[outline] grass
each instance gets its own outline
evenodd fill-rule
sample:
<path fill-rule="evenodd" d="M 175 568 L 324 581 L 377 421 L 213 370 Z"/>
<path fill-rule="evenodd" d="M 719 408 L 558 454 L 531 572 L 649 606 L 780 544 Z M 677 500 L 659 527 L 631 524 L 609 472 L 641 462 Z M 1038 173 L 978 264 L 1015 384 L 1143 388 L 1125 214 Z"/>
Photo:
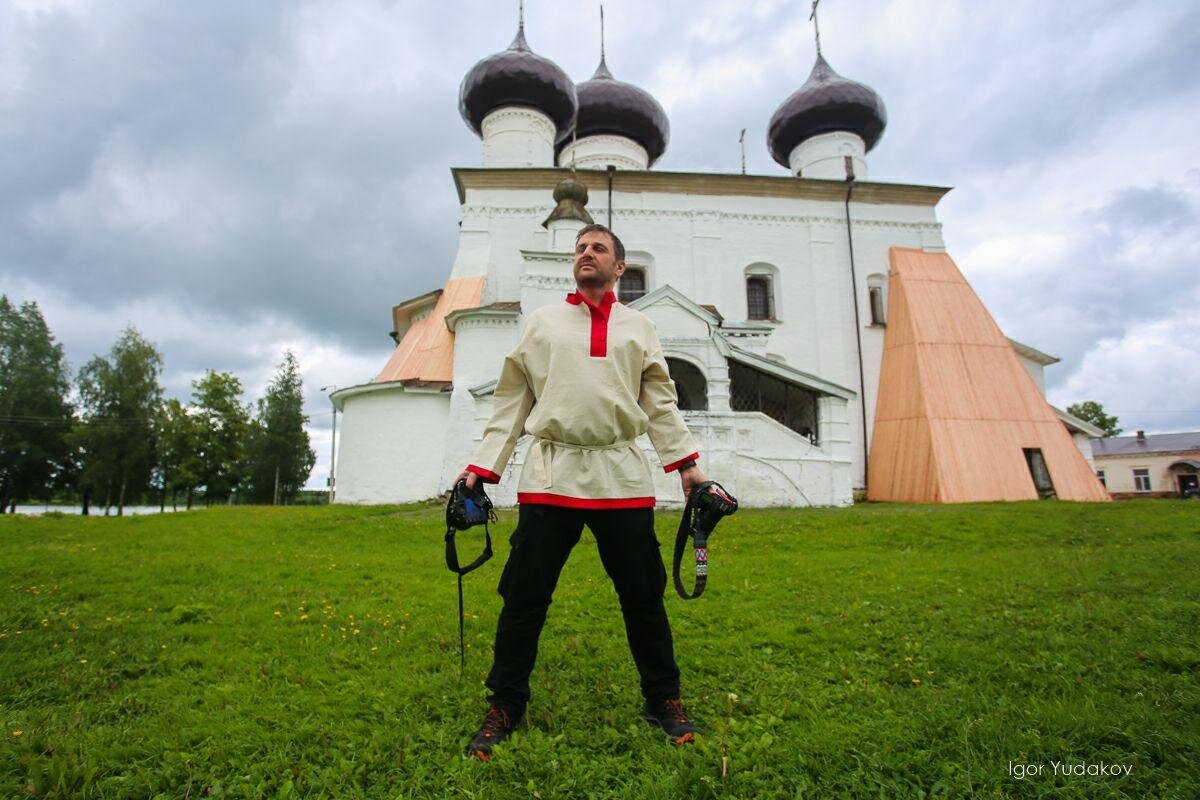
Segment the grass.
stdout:
<path fill-rule="evenodd" d="M 588 535 L 567 564 L 542 640 L 528 724 L 485 765 L 463 759 L 461 747 L 482 718 L 485 677 L 500 600 L 495 591 L 516 513 L 501 512 L 496 560 L 466 579 L 468 670 L 459 677 L 455 581 L 442 562 L 441 510 L 433 507 L 230 508 L 124 519 L 0 517 L 0 797 L 374 797 L 556 798 L 913 797 L 1196 798 L 1200 793 L 1195 755 L 1200 749 L 1200 502 L 1157 501 L 1083 505 L 1049 502 L 944 507 L 865 505 L 845 510 L 747 510 L 724 522 L 712 541 L 709 590 L 695 603 L 667 597 L 687 704 L 705 733 L 695 745 L 674 751 L 635 717 L 641 703 L 616 600 Z M 1053 774 L 1052 762 L 1130 766 L 1122 777 Z M 668 560 L 677 516 L 661 515 L 657 531 Z M 1042 764 L 1043 774 L 1018 778 L 1009 764 Z M 481 536 L 462 535 L 462 554 L 473 559 Z M 721 733 L 727 740 L 729 774 L 721 778 Z"/>

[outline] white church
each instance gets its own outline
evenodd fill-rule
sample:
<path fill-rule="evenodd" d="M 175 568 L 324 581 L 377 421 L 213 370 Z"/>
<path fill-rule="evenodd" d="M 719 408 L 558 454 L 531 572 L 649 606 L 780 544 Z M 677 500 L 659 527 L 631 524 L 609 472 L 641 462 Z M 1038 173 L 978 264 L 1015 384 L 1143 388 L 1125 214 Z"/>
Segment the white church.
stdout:
<path fill-rule="evenodd" d="M 577 85 L 552 61 L 529 49 L 522 21 L 509 48 L 479 61 L 461 81 L 460 112 L 482 141 L 482 166 L 452 169 L 461 209 L 458 249 L 443 288 L 399 303 L 391 309 L 395 350 L 374 381 L 334 392 L 333 402 L 343 415 L 336 465 L 335 503 L 401 503 L 437 497 L 468 463 L 492 410 L 492 395 L 504 356 L 516 345 L 526 315 L 542 305 L 560 303 L 573 288 L 572 265 L 575 233 L 590 220 L 612 227 L 626 245 L 628 268 L 617 287 L 618 298 L 654 320 L 703 469 L 749 506 L 796 505 L 847 506 L 865 486 L 889 306 L 889 250 L 899 247 L 937 253 L 945 251 L 936 209 L 947 188 L 876 181 L 869 177 L 867 156 L 886 129 L 885 105 L 873 89 L 835 73 L 819 52 L 808 80 L 780 105 L 770 120 L 767 145 L 786 173 L 763 175 L 655 171 L 653 167 L 669 143 L 669 122 L 662 106 L 646 91 L 612 76 L 603 56 L 593 77 Z M 524 436 L 491 496 L 500 505 L 512 505 L 530 437 Z M 1011 341 L 1020 362 L 1043 391 L 1042 368 L 1058 359 Z M 682 503 L 678 475 L 657 472 L 657 498 L 664 507 Z M 1058 416 L 1088 458 L 1096 429 L 1059 411 Z M 658 458 L 644 435 L 641 444 L 653 466 Z"/>

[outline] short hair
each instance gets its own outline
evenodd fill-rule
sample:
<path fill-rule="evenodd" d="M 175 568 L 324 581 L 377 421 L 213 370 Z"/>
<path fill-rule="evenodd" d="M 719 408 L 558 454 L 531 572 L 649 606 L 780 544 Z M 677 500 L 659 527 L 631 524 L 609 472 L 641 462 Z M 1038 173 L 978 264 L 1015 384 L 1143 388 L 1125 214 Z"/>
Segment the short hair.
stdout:
<path fill-rule="evenodd" d="M 601 224 L 593 223 L 584 226 L 577 234 L 576 239 L 576 244 L 585 233 L 598 232 L 608 235 L 612 241 L 615 257 L 617 262 L 624 262 L 626 255 L 625 247 L 622 242 L 613 231 Z"/>

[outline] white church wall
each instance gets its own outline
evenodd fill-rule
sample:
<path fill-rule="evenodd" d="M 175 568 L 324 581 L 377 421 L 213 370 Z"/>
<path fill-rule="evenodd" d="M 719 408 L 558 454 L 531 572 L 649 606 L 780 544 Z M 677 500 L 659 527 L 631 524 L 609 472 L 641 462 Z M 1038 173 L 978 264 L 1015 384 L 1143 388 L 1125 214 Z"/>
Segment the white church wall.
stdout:
<path fill-rule="evenodd" d="M 406 391 L 397 384 L 363 387 L 364 391 L 346 396 L 343 405 L 343 423 L 339 433 L 335 500 L 340 503 L 360 504 L 413 502 L 433 497 L 444 491 L 443 460 L 450 398 L 444 393 L 422 393 Z"/>
<path fill-rule="evenodd" d="M 1043 396 L 1045 396 L 1045 388 L 1044 369 L 1043 365 L 1023 355 L 1019 351 L 1015 351 L 1021 364 L 1032 378 Z M 1088 453 L 1090 456 L 1090 443 L 1088 446 Z"/>
<path fill-rule="evenodd" d="M 753 263 L 769 264 L 777 271 L 774 283 L 776 323 L 761 348 L 790 366 L 857 390 L 859 386 L 854 311 L 850 303 L 850 280 L 844 203 L 793 198 L 614 192 L 612 225 L 628 249 L 646 253 L 655 263 L 647 285 L 648 291 L 668 283 L 701 304 L 713 304 L 730 323 L 746 319 L 745 269 Z M 558 302 L 572 286 L 569 261 L 532 264 L 519 252 L 536 243 L 541 222 L 553 205 L 547 191 L 486 189 L 469 191 L 464 209 L 464 230 L 454 274 L 487 274 L 486 302 L 521 298 L 523 314 L 543 304 Z M 865 432 L 858 398 L 851 402 L 847 415 L 854 486 L 864 485 L 863 439 L 871 432 L 885 329 L 871 326 L 867 275 L 888 273 L 888 249 L 894 246 L 945 248 L 933 207 L 858 203 L 851 201 L 867 417 Z M 588 209 L 598 222 L 608 222 L 606 193 L 592 191 Z M 467 238 L 486 228 L 487 248 Z"/>

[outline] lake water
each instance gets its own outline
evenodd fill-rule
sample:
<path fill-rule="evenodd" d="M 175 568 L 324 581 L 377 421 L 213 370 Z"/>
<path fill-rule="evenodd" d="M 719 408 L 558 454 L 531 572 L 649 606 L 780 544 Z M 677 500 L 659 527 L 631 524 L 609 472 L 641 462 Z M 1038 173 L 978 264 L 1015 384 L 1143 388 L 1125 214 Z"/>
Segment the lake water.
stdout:
<path fill-rule="evenodd" d="M 16 508 L 17 514 L 40 515 L 50 512 L 57 512 L 76 515 L 81 514 L 81 505 L 22 505 L 18 504 Z M 160 513 L 159 506 L 125 506 L 124 511 L 125 515 L 146 514 L 155 514 Z M 103 507 L 93 505 L 89 510 L 89 516 L 96 516 L 103 517 Z M 116 517 L 116 506 L 110 509 L 110 517 Z M 172 513 L 173 509 L 169 504 L 165 509 L 165 513 Z M 181 505 L 177 510 L 182 511 L 187 509 Z M 204 506 L 197 506 L 192 510 L 200 510 Z"/>

